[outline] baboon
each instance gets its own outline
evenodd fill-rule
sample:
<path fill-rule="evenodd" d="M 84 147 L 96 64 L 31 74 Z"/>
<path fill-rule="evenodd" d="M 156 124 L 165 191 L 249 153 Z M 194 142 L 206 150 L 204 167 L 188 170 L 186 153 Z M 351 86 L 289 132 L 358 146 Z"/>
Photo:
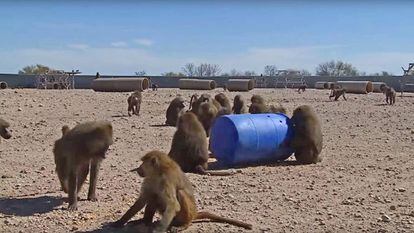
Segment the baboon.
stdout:
<path fill-rule="evenodd" d="M 140 91 L 135 91 L 129 96 L 127 100 L 128 104 L 128 115 L 131 116 L 131 111 L 132 113 L 132 114 L 139 115 L 140 108 L 142 100 L 142 95 Z"/>
<path fill-rule="evenodd" d="M 95 78 L 95 79 L 99 79 L 100 77 L 99 71 L 98 73 L 97 71 Z"/>
<path fill-rule="evenodd" d="M 244 98 L 240 95 L 236 95 L 234 99 L 233 108 L 233 110 L 232 108 L 234 114 L 243 114 L 248 113 L 248 110 L 246 105 L 245 102 Z"/>
<path fill-rule="evenodd" d="M 179 96 L 172 100 L 168 108 L 167 109 L 166 116 L 166 120 L 165 124 L 171 126 L 176 126 L 178 117 L 185 107 L 184 103 L 185 101 L 183 97 Z"/>
<path fill-rule="evenodd" d="M 244 222 L 223 217 L 207 212 L 198 212 L 196 204 L 192 185 L 177 163 L 175 162 L 164 153 L 159 151 L 151 151 L 142 158 L 142 164 L 137 168 L 130 171 L 138 173 L 144 180 L 141 187 L 140 195 L 136 201 L 120 219 L 110 225 L 113 227 L 121 227 L 127 223 L 135 214 L 145 207 L 144 217 L 138 221 L 155 229 L 151 232 L 165 232 L 170 229 L 179 228 L 176 230 L 183 230 L 189 227 L 192 221 L 199 219 L 209 219 L 218 222 L 226 223 L 241 227 L 248 229 L 252 229 L 252 225 Z M 156 212 L 161 213 L 161 218 L 159 222 L 153 226 L 153 217 Z"/>
<path fill-rule="evenodd" d="M 346 89 L 340 88 L 333 88 L 331 91 L 329 98 L 331 100 L 332 97 L 336 97 L 334 99 L 336 102 L 341 95 L 342 95 L 345 101 L 347 100 L 345 96 L 346 91 L 344 90 Z"/>
<path fill-rule="evenodd" d="M 10 127 L 10 124 L 6 121 L 4 119 L 0 118 L 0 136 L 5 139 L 10 139 L 12 136 L 10 130 L 7 129 Z M 0 137 L 0 141 L 1 143 L 1 139 Z"/>
<path fill-rule="evenodd" d="M 156 84 L 152 84 L 151 86 L 153 91 L 157 91 L 159 86 Z"/>
<path fill-rule="evenodd" d="M 291 120 L 293 127 L 294 132 L 294 136 L 290 144 L 290 145 L 294 150 L 295 156 L 297 161 L 301 163 L 307 164 L 321 162 L 322 160 L 320 155 L 322 148 L 322 136 L 321 125 L 319 120 L 316 114 L 310 106 L 306 105 L 302 105 L 295 109 L 292 116 Z"/>
<path fill-rule="evenodd" d="M 190 108 L 189 110 L 195 114 L 198 115 L 199 109 L 200 104 L 204 102 L 210 102 L 215 106 L 217 110 L 221 110 L 221 106 L 219 102 L 213 98 L 212 99 L 211 95 L 204 93 L 199 98 L 197 94 L 193 94 L 190 100 Z"/>
<path fill-rule="evenodd" d="M 56 167 L 56 171 L 63 191 L 69 195 L 69 205 L 68 210 L 73 211 L 77 209 L 78 194 L 90 170 L 90 181 L 88 195 L 88 200 L 96 201 L 96 186 L 98 178 L 98 173 L 101 161 L 105 158 L 105 154 L 109 147 L 113 142 L 113 131 L 111 123 L 104 121 L 93 121 L 80 124 L 71 129 L 66 125 L 62 127 L 62 137 L 55 142 L 53 150 Z"/>
<path fill-rule="evenodd" d="M 395 104 L 396 95 L 396 91 L 394 90 L 395 89 L 384 84 L 381 84 L 380 89 L 385 95 L 386 97 L 386 103 L 391 105 Z"/>
<path fill-rule="evenodd" d="M 169 155 L 181 168 L 185 172 L 190 172 L 205 175 L 233 175 L 233 172 L 223 171 L 206 171 L 208 168 L 208 157 L 209 159 L 207 136 L 203 126 L 197 118 L 197 116 L 191 112 L 186 112 L 178 118 L 177 129 L 173 137 Z"/>
<path fill-rule="evenodd" d="M 264 98 L 259 95 L 253 95 L 251 98 L 251 104 L 249 108 L 249 113 L 253 114 L 268 113 L 282 113 L 286 114 L 286 109 L 280 104 L 278 104 L 278 106 L 271 105 L 267 105 L 264 99 Z"/>
<path fill-rule="evenodd" d="M 214 99 L 220 104 L 221 108 L 217 110 L 219 111 L 218 115 L 227 115 L 231 114 L 232 110 L 230 101 L 225 94 L 221 93 L 218 94 L 214 96 L 216 97 Z"/>
<path fill-rule="evenodd" d="M 228 91 L 227 84 L 224 84 L 223 87 L 223 91 L 226 91 L 224 92 Z"/>
<path fill-rule="evenodd" d="M 306 83 L 302 84 L 301 84 L 298 89 L 298 93 L 300 93 L 306 91 L 307 86 L 308 87 Z"/>
<path fill-rule="evenodd" d="M 198 114 L 198 119 L 201 123 L 206 132 L 206 136 L 209 137 L 210 133 L 210 129 L 214 122 L 216 117 L 217 117 L 219 112 L 215 106 L 210 102 L 204 102 L 200 104 Z M 220 113 L 223 115 L 225 114 Z"/>

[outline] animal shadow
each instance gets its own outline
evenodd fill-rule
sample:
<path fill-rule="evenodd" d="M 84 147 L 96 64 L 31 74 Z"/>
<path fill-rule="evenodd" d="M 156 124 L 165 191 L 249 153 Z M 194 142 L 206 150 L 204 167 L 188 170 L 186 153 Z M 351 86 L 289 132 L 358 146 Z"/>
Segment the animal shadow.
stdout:
<path fill-rule="evenodd" d="M 239 169 L 251 167 L 260 167 L 262 166 L 275 167 L 296 166 L 305 165 L 295 160 L 291 160 L 279 161 L 275 160 L 277 161 L 263 161 L 259 163 L 245 163 L 234 166 L 226 166 L 225 164 L 221 163 L 218 161 L 209 161 L 208 164 L 208 170 L 215 170 L 234 169 Z"/>
<path fill-rule="evenodd" d="M 39 196 L 41 197 L 23 198 L 9 198 L 11 197 L 4 198 L 0 198 L 0 212 L 5 215 L 26 216 L 31 216 L 35 214 L 41 214 L 46 213 L 52 211 L 56 207 L 63 204 L 63 201 L 61 197 L 47 196 Z"/>
<path fill-rule="evenodd" d="M 152 124 L 154 125 L 150 125 L 150 127 L 172 127 L 174 126 L 170 126 L 165 124 Z"/>
<path fill-rule="evenodd" d="M 110 117 L 115 118 L 128 117 L 130 116 L 126 114 L 116 114 L 118 115 L 113 115 Z"/>
<path fill-rule="evenodd" d="M 375 106 L 386 106 L 390 104 L 385 103 L 381 103 L 383 104 L 375 104 Z"/>
<path fill-rule="evenodd" d="M 105 223 L 101 228 L 89 231 L 77 231 L 77 233 L 145 233 L 149 233 L 153 231 L 153 227 L 149 227 L 144 224 L 138 220 L 134 220 L 136 221 L 131 221 L 127 223 L 124 227 L 120 228 L 115 228 L 108 226 L 112 223 L 111 222 Z"/>

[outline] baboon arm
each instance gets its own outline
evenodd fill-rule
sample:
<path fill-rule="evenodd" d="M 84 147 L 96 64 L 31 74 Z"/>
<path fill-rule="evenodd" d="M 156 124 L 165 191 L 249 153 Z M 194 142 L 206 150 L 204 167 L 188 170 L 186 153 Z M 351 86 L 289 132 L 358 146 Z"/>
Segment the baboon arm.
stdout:
<path fill-rule="evenodd" d="M 147 203 L 146 199 L 141 195 L 138 199 L 134 204 L 135 205 L 131 206 L 129 210 L 117 221 L 112 225 L 116 226 L 121 226 L 128 222 L 134 215 L 144 207 Z"/>
<path fill-rule="evenodd" d="M 95 201 L 97 200 L 96 193 L 96 187 L 98 174 L 100 166 L 100 162 L 96 160 L 92 160 L 91 166 L 90 169 L 90 181 L 88 195 L 88 200 Z"/>
<path fill-rule="evenodd" d="M 177 199 L 173 200 L 169 200 L 170 204 L 167 204 L 166 208 L 162 215 L 161 219 L 158 226 L 156 227 L 154 232 L 166 232 L 166 231 L 179 210 L 180 210 L 180 206 Z"/>
<path fill-rule="evenodd" d="M 77 210 L 77 186 L 78 180 L 77 176 L 76 171 L 71 171 L 69 177 L 69 193 L 68 191 L 69 199 L 69 205 L 68 210 L 71 211 Z"/>

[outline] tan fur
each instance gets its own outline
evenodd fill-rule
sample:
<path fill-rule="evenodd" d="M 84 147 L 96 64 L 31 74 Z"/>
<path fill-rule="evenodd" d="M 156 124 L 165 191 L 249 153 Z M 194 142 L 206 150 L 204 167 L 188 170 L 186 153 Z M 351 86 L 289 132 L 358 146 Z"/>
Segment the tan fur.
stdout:
<path fill-rule="evenodd" d="M 198 212 L 197 209 L 192 185 L 186 176 L 177 164 L 164 153 L 159 151 L 151 151 L 142 158 L 142 164 L 138 168 L 131 171 L 137 171 L 140 176 L 144 178 L 140 194 L 137 200 L 123 216 L 117 221 L 111 224 L 112 227 L 121 227 L 127 223 L 135 214 L 145 207 L 144 217 L 140 221 L 149 226 L 152 226 L 153 216 L 158 211 L 161 215 L 161 219 L 152 232 L 165 232 L 172 227 L 177 227 L 182 230 L 188 228 L 193 220 L 201 219 L 205 218 L 219 222 L 227 223 L 246 228 L 251 229 L 253 225 L 239 221 L 222 217 L 206 212 Z"/>
<path fill-rule="evenodd" d="M 396 95 L 396 91 L 394 90 L 395 89 L 384 84 L 383 83 L 380 87 L 380 89 L 384 94 L 386 97 L 386 103 L 391 105 L 395 104 Z"/>
<path fill-rule="evenodd" d="M 142 101 L 142 95 L 140 91 L 135 91 L 129 96 L 127 100 L 128 104 L 128 114 L 130 117 L 133 113 L 135 115 L 139 115 L 141 103 Z M 131 113 L 132 111 L 132 114 Z"/>
<path fill-rule="evenodd" d="M 176 126 L 178 117 L 182 114 L 185 107 L 184 102 L 186 101 L 180 96 L 175 98 L 171 101 L 171 102 L 166 112 L 166 120 L 165 124 L 171 126 Z"/>
<path fill-rule="evenodd" d="M 215 95 L 215 99 L 220 105 L 220 109 L 218 109 L 219 113 L 219 117 L 221 115 L 228 115 L 232 113 L 232 110 L 230 101 L 226 95 L 222 93 L 218 93 L 220 94 Z"/>
<path fill-rule="evenodd" d="M 248 113 L 248 111 L 244 98 L 240 95 L 236 95 L 234 99 L 233 106 L 232 111 L 233 109 L 233 114 L 243 114 Z"/>
<path fill-rule="evenodd" d="M 322 160 L 320 155 L 322 148 L 322 136 L 321 125 L 319 120 L 316 114 L 310 106 L 304 105 L 299 107 L 294 110 L 293 115 L 291 119 L 294 130 L 294 136 L 291 142 L 291 146 L 295 151 L 295 156 L 297 161 L 305 164 L 321 162 Z"/>
<path fill-rule="evenodd" d="M 331 91 L 329 98 L 331 100 L 332 97 L 336 97 L 334 99 L 336 102 L 340 96 L 344 96 L 343 97 L 345 101 L 347 100 L 345 96 L 346 90 L 342 88 L 338 88 L 334 87 Z"/>
<path fill-rule="evenodd" d="M 280 104 L 276 105 L 278 106 L 271 105 L 267 105 L 265 100 L 264 99 L 264 98 L 259 95 L 253 95 L 251 98 L 251 104 L 249 108 L 249 113 L 253 114 L 268 113 L 282 113 L 286 114 L 286 109 Z"/>
<path fill-rule="evenodd" d="M 53 150 L 56 167 L 56 171 L 63 191 L 69 194 L 69 205 L 68 209 L 72 211 L 77 209 L 77 196 L 90 170 L 90 183 L 88 195 L 88 200 L 96 201 L 96 186 L 99 168 L 101 161 L 105 158 L 105 154 L 109 146 L 113 144 L 113 131 L 111 123 L 104 121 L 93 121 L 79 124 L 70 130 L 68 126 L 62 126 L 62 137 L 55 142 Z"/>

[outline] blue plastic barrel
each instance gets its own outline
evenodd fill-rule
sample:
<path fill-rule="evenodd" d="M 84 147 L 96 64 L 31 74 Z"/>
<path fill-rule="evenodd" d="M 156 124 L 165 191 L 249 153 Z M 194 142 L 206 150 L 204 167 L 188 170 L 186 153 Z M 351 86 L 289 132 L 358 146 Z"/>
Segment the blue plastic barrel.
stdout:
<path fill-rule="evenodd" d="M 288 147 L 289 142 L 293 135 L 293 131 L 289 117 L 283 114 L 239 114 L 237 115 L 225 115 L 217 118 L 211 130 L 210 139 L 210 149 L 219 162 L 231 166 L 252 163 L 259 163 L 283 160 L 287 159 L 294 151 Z"/>

